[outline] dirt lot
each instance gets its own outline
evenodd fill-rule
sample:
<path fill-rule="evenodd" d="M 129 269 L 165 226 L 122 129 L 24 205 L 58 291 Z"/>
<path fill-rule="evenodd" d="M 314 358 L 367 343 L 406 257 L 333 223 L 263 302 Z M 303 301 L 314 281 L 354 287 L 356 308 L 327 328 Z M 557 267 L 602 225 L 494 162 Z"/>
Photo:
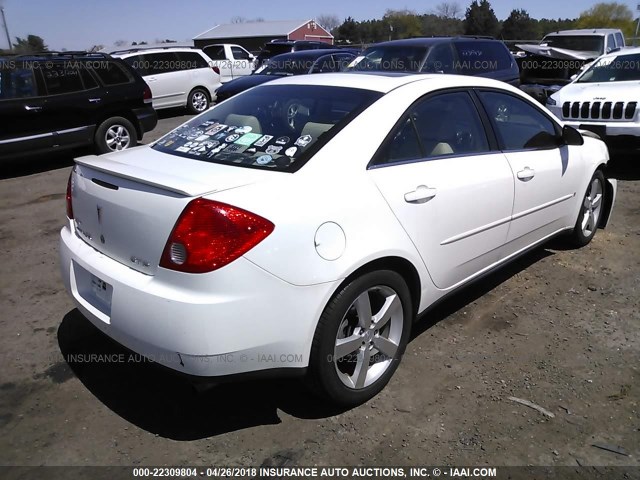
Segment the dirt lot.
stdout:
<path fill-rule="evenodd" d="M 371 402 L 349 411 L 332 411 L 306 394 L 295 381 L 225 385 L 198 395 L 188 384 L 145 363 L 65 362 L 71 354 L 112 354 L 125 352 L 84 320 L 65 293 L 58 273 L 58 233 L 65 217 L 64 195 L 70 158 L 61 158 L 52 163 L 6 170 L 0 184 L 0 358 L 0 465 L 301 465 L 566 465 L 639 466 L 640 458 L 640 164 L 628 158 L 614 166 L 613 175 L 621 179 L 612 225 L 582 250 L 566 250 L 558 242 L 530 254 L 430 312 L 417 327 L 402 364 L 389 386 Z M 554 418 L 507 399 L 511 396 L 526 399 L 554 413 Z M 623 447 L 626 456 L 591 446 L 598 443 Z M 185 119 L 163 119 L 156 135 Z"/>

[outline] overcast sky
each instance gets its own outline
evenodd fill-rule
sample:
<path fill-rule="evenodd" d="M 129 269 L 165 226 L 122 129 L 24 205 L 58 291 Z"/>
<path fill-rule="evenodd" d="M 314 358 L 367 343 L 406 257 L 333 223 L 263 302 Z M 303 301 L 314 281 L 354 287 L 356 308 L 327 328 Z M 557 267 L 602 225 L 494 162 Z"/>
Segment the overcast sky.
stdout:
<path fill-rule="evenodd" d="M 24 37 L 30 34 L 40 35 L 51 49 L 84 49 L 96 44 L 112 45 L 117 40 L 153 42 L 157 39 L 167 38 L 184 41 L 220 23 L 228 23 L 235 15 L 249 19 L 259 17 L 269 20 L 309 19 L 324 14 L 336 14 L 341 20 L 350 15 L 357 20 L 380 18 L 388 8 L 399 9 L 407 8 L 419 13 L 430 13 L 443 0 L 406 0 L 396 3 L 386 0 L 324 0 L 320 2 L 302 2 L 294 0 L 245 0 L 241 2 L 224 0 L 108 0 L 0 0 L 0 5 L 4 5 L 9 30 L 12 40 L 17 36 Z M 598 0 L 563 1 L 553 0 L 491 0 L 491 4 L 498 18 L 505 19 L 513 8 L 524 8 L 533 18 L 575 18 L 584 10 L 594 5 Z M 620 2 L 626 4 L 635 12 L 639 0 L 628 0 Z M 6 47 L 6 35 L 0 25 L 0 48 Z M 465 0 L 457 2 L 464 11 L 471 2 Z"/>

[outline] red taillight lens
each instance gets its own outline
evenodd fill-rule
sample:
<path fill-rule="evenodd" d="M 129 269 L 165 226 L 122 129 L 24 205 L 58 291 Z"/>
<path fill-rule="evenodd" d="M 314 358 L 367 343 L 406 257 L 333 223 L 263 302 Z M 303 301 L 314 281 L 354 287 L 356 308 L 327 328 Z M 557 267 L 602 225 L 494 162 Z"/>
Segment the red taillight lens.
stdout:
<path fill-rule="evenodd" d="M 145 84 L 143 95 L 143 99 L 144 103 L 151 103 L 152 101 L 152 94 L 151 90 L 148 85 Z"/>
<path fill-rule="evenodd" d="M 202 273 L 214 271 L 234 261 L 266 238 L 274 229 L 273 223 L 253 213 L 222 203 L 199 198 L 190 202 L 180 216 L 166 244 L 160 263 L 161 267 L 188 273 Z"/>
<path fill-rule="evenodd" d="M 73 212 L 72 199 L 72 181 L 73 171 L 72 171 L 69 176 L 66 192 L 66 212 L 67 216 L 70 220 L 74 218 Z"/>
<path fill-rule="evenodd" d="M 212 68 L 215 73 L 219 75 L 220 75 L 220 70 L 217 66 L 213 66 Z"/>

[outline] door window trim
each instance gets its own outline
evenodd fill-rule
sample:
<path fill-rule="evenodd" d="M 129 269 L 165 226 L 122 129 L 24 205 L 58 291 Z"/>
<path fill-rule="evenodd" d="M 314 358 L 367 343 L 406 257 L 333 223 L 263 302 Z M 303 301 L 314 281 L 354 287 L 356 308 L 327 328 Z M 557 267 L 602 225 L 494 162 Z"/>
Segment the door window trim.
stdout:
<path fill-rule="evenodd" d="M 378 148 L 367 165 L 366 169 L 369 170 L 421 162 L 436 161 L 446 159 L 453 159 L 462 157 L 477 156 L 493 154 L 500 151 L 495 132 L 494 132 L 484 108 L 480 109 L 481 106 L 476 98 L 472 87 L 456 87 L 436 90 L 428 93 L 415 100 L 405 111 L 391 129 Z M 427 101 L 434 97 L 450 93 L 466 93 L 470 98 L 471 102 L 475 108 L 483 128 L 489 147 L 488 151 L 482 152 L 462 152 L 458 154 L 452 154 L 433 156 L 426 156 L 422 142 L 415 126 L 415 123 L 411 120 L 412 125 L 420 146 L 422 156 L 420 158 L 381 163 L 378 163 L 386 150 L 393 140 L 394 137 L 403 126 L 407 119 L 410 119 L 410 112 L 414 109 L 416 105 L 424 101 Z"/>
<path fill-rule="evenodd" d="M 565 145 L 562 142 L 562 128 L 556 119 L 544 111 L 535 103 L 529 100 L 511 92 L 495 88 L 487 87 L 473 87 L 473 92 L 479 102 L 479 106 L 482 110 L 494 137 L 497 143 L 498 151 L 505 152 L 517 152 L 546 151 L 560 148 Z M 514 149 L 503 148 L 500 144 L 498 133 L 496 130 L 488 112 L 480 96 L 480 92 L 486 92 L 502 94 L 522 101 L 533 108 L 553 124 L 558 142 L 555 146 L 543 147 L 537 147 Z"/>

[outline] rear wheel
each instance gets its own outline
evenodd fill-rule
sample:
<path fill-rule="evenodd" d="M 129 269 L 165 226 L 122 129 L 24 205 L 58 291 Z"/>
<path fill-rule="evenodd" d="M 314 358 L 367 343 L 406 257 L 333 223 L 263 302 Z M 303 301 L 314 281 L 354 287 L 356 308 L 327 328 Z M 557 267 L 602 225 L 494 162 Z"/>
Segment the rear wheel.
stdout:
<path fill-rule="evenodd" d="M 580 247 L 589 243 L 594 236 L 598 227 L 601 217 L 605 200 L 605 181 L 604 176 L 601 170 L 597 170 L 591 180 L 584 196 L 576 224 L 570 238 L 570 242 L 576 247 Z"/>
<path fill-rule="evenodd" d="M 313 340 L 310 363 L 310 382 L 313 390 L 337 404 L 348 406 L 358 405 L 370 399 L 383 389 L 397 368 L 409 338 L 412 316 L 412 308 L 409 290 L 403 278 L 396 272 L 383 270 L 368 273 L 354 280 L 337 292 L 327 305 L 321 317 Z"/>
<path fill-rule="evenodd" d="M 201 113 L 205 111 L 209 108 L 210 103 L 208 94 L 201 88 L 196 88 L 190 92 L 187 103 L 187 108 L 189 112 L 193 114 L 197 114 Z"/>
<path fill-rule="evenodd" d="M 113 117 L 104 121 L 97 129 L 95 135 L 95 142 L 96 148 L 99 154 L 109 153 L 126 149 L 137 145 L 137 134 L 134 126 L 130 121 L 122 117 Z"/>

